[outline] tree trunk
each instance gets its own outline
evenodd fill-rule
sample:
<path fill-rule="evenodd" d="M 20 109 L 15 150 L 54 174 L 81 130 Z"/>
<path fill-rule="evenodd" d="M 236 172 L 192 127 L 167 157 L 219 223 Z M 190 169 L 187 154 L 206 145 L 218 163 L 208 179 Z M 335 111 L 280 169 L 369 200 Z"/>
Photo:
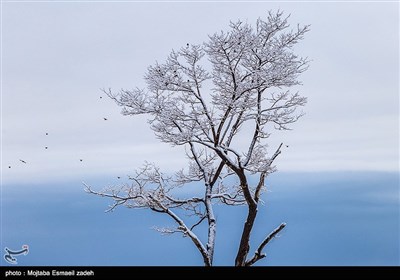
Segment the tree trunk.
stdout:
<path fill-rule="evenodd" d="M 207 214 L 208 222 L 208 241 L 206 247 L 210 264 L 211 265 L 212 265 L 214 252 L 215 245 L 216 231 L 216 221 L 213 210 L 211 198 L 212 189 L 211 185 L 207 184 L 206 185 L 206 189 L 205 202 Z"/>
<path fill-rule="evenodd" d="M 249 205 L 247 218 L 245 223 L 244 226 L 241 239 L 240 244 L 236 258 L 235 263 L 236 266 L 245 266 L 246 264 L 246 260 L 250 247 L 250 237 L 251 233 L 257 213 L 257 204 L 253 205 Z"/>

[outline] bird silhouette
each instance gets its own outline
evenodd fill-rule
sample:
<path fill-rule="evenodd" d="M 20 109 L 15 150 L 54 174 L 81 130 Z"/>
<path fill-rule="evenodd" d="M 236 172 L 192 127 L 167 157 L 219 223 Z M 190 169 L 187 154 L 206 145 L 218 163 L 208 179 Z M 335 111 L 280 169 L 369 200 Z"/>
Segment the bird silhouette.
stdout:
<path fill-rule="evenodd" d="M 11 168 L 11 166 L 8 166 L 8 168 Z"/>
<path fill-rule="evenodd" d="M 45 149 L 47 150 L 48 148 L 46 145 Z"/>
<path fill-rule="evenodd" d="M 45 135 L 47 136 L 48 134 L 46 131 Z"/>
<path fill-rule="evenodd" d="M 120 179 L 122 177 L 118 176 L 117 178 Z"/>
<path fill-rule="evenodd" d="M 104 117 L 105 118 L 103 118 L 106 122 L 108 119 Z"/>
<path fill-rule="evenodd" d="M 27 162 L 21 159 L 20 160 L 21 162 L 25 164 L 27 163 Z"/>
<path fill-rule="evenodd" d="M 100 96 L 100 99 L 102 99 L 102 96 Z"/>
<path fill-rule="evenodd" d="M 82 160 L 84 159 L 80 159 L 80 162 L 84 161 Z"/>

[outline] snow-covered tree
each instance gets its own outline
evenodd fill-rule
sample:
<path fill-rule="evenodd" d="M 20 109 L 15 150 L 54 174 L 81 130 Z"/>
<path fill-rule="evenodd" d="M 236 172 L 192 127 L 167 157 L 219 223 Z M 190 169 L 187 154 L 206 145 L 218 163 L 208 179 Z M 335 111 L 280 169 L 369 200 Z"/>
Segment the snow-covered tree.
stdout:
<path fill-rule="evenodd" d="M 235 261 L 235 266 L 250 266 L 266 256 L 262 249 L 286 226 L 284 222 L 270 233 L 256 249 L 254 255 L 249 255 L 250 239 L 266 177 L 275 171 L 274 162 L 281 152 L 282 144 L 275 148 L 272 153 L 267 153 L 267 139 L 275 129 L 286 130 L 303 115 L 297 108 L 305 105 L 306 98 L 290 92 L 289 88 L 300 84 L 297 76 L 308 68 L 308 59 L 295 55 L 293 48 L 309 29 L 308 25 L 289 29 L 288 18 L 279 12 L 269 12 L 265 20 L 259 18 L 254 27 L 242 21 L 231 22 L 228 32 L 214 33 L 206 43 L 198 45 L 187 44 L 178 51 L 172 51 L 164 63 L 150 66 L 145 76 L 147 89 L 122 90 L 118 92 L 105 91 L 122 109 L 122 114 L 131 116 L 145 114 L 149 116 L 148 123 L 160 141 L 176 146 L 184 146 L 189 163 L 188 167 L 173 174 L 163 173 L 156 165 L 148 163 L 131 176 L 128 184 L 97 191 L 86 185 L 86 192 L 113 199 L 113 204 L 110 209 L 123 205 L 129 208 L 146 208 L 170 216 L 175 223 L 176 227 L 157 229 L 164 233 L 181 233 L 192 241 L 201 254 L 206 266 L 212 266 L 216 239 L 217 223 L 213 206 L 218 203 L 230 206 L 246 205 L 247 213 Z M 200 189 L 198 196 L 185 197 L 178 189 L 189 185 Z M 203 222 L 207 224 L 207 233 L 198 236 L 195 232 Z M 206 244 L 201 240 L 200 236 L 206 236 Z"/>

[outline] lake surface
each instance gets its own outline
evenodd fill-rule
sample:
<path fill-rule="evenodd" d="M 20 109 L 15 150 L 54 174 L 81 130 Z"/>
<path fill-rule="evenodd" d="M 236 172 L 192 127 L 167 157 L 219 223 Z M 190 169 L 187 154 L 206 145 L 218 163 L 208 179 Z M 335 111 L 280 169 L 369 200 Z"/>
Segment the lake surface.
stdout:
<path fill-rule="evenodd" d="M 252 237 L 252 253 L 265 236 L 282 222 L 287 222 L 287 227 L 266 248 L 267 258 L 260 261 L 256 265 L 334 266 L 343 265 L 400 265 L 399 173 L 361 172 L 333 173 L 277 173 L 267 179 L 268 190 L 263 197 L 265 204 L 259 207 L 259 212 Z M 1 248 L 4 255 L 4 247 L 17 250 L 25 244 L 29 246 L 29 254 L 18 256 L 18 265 L 62 266 L 67 265 L 97 266 L 202 265 L 202 258 L 190 240 L 178 234 L 164 236 L 150 228 L 155 225 L 163 226 L 173 225 L 168 217 L 145 210 L 119 208 L 111 213 L 104 213 L 110 203 L 108 199 L 86 194 L 81 183 L 77 181 L 38 185 L 2 185 Z M 215 206 L 218 226 L 214 265 L 233 265 L 246 212 L 244 207 Z M 94 180 L 97 189 L 102 188 L 102 182 Z M 8 265 L 2 257 L 1 265 Z"/>

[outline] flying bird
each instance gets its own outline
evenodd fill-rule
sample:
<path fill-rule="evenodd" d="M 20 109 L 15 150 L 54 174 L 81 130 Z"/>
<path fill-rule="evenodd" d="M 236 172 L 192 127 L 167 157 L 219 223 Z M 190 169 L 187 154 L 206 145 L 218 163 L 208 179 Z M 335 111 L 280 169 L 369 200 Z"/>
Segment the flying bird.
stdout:
<path fill-rule="evenodd" d="M 82 160 L 84 159 L 80 159 L 80 162 L 84 161 Z"/>
<path fill-rule="evenodd" d="M 45 148 L 46 149 L 48 149 L 47 145 Z"/>
<path fill-rule="evenodd" d="M 46 135 L 48 135 L 47 131 L 45 134 Z"/>
<path fill-rule="evenodd" d="M 106 122 L 108 119 L 104 117 L 105 118 L 103 118 Z"/>
<path fill-rule="evenodd" d="M 11 166 L 8 166 L 8 168 L 11 168 Z"/>
<path fill-rule="evenodd" d="M 120 179 L 122 177 L 118 176 L 117 178 Z"/>
<path fill-rule="evenodd" d="M 27 163 L 27 162 L 21 159 L 20 160 L 21 162 L 25 164 Z"/>
<path fill-rule="evenodd" d="M 102 99 L 102 96 L 100 96 L 100 99 Z"/>

